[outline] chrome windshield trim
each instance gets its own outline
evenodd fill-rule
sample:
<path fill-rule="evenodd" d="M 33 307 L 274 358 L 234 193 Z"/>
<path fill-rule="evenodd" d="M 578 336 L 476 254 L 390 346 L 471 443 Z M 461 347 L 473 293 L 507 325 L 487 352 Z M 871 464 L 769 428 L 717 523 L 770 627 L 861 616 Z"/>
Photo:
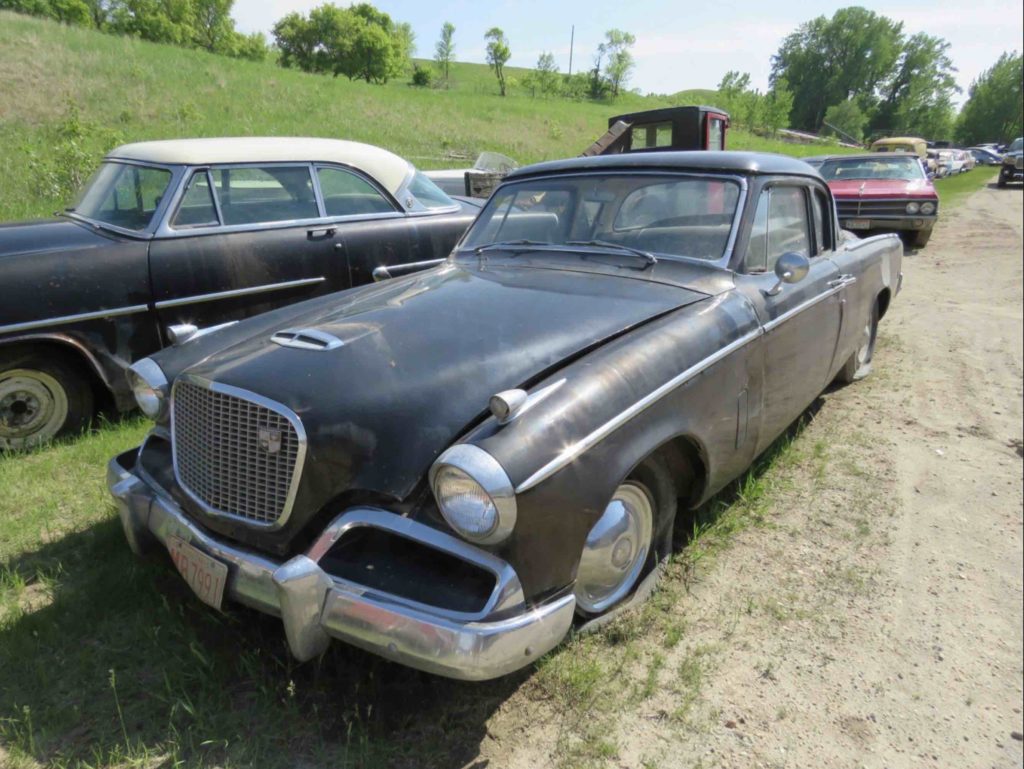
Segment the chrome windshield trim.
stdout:
<path fill-rule="evenodd" d="M 249 295 L 317 284 L 324 282 L 327 278 L 321 276 L 313 278 L 308 278 L 236 289 L 164 300 L 155 302 L 155 308 L 161 309 L 222 299 Z"/>
<path fill-rule="evenodd" d="M 645 410 L 673 390 L 686 383 L 711 366 L 720 361 L 736 350 L 757 339 L 765 333 L 764 328 L 758 327 L 698 362 L 663 384 L 641 399 L 562 451 L 553 459 L 523 481 L 515 489 L 516 494 L 521 494 L 531 489 L 569 464 L 581 454 L 601 441 L 619 427 Z"/>
<path fill-rule="evenodd" d="M 143 304 L 127 306 L 71 315 L 55 317 L 0 326 L 0 333 L 16 332 L 39 328 L 98 319 L 115 317 L 148 311 L 149 307 Z"/>
<path fill-rule="evenodd" d="M 205 513 L 210 516 L 239 522 L 251 528 L 267 531 L 277 530 L 287 522 L 292 511 L 301 481 L 308 444 L 308 439 L 301 420 L 296 413 L 281 403 L 244 389 L 216 382 L 191 374 L 182 374 L 176 378 L 171 388 L 170 405 L 170 427 L 172 463 L 175 481 L 185 494 Z M 271 523 L 255 521 L 240 515 L 211 507 L 198 497 L 182 480 L 179 474 L 177 444 L 175 425 L 175 394 L 179 385 L 183 382 L 254 403 L 275 412 L 288 420 L 296 433 L 298 449 L 290 484 L 280 516 Z"/>

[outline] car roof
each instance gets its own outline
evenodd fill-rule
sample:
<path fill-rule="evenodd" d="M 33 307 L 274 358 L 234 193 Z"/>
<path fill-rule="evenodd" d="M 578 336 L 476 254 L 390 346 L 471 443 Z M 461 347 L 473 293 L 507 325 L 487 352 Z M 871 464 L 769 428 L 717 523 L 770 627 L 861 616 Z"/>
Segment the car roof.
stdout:
<path fill-rule="evenodd" d="M 901 137 L 887 137 L 878 139 L 872 142 L 872 145 L 878 144 L 899 143 L 926 143 L 925 139 L 918 137 L 911 137 L 903 136 Z"/>
<path fill-rule="evenodd" d="M 908 152 L 904 153 L 881 152 L 877 153 L 865 153 L 853 154 L 833 155 L 826 158 L 826 162 L 836 160 L 890 160 L 907 157 L 908 158 L 921 159 L 917 154 Z"/>
<path fill-rule="evenodd" d="M 805 176 L 821 179 L 816 170 L 802 161 L 789 156 L 767 153 L 724 151 L 673 151 L 645 152 L 583 157 L 543 162 L 524 167 L 511 172 L 506 178 L 510 180 L 532 176 L 563 172 L 603 170 L 689 170 L 746 174 L 780 174 Z"/>
<path fill-rule="evenodd" d="M 396 193 L 410 173 L 411 164 L 401 157 L 374 145 L 335 139 L 292 137 L 223 137 L 219 138 L 198 138 L 140 142 L 122 145 L 111 151 L 106 157 L 112 160 L 121 159 L 175 165 L 206 165 L 232 163 L 323 162 L 337 163 L 353 167 L 372 177 L 392 194 Z"/>

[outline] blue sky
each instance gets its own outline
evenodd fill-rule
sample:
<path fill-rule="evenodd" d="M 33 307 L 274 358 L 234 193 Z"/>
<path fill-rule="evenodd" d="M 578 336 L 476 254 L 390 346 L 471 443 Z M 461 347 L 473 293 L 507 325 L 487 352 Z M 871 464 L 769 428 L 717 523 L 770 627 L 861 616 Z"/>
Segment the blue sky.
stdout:
<path fill-rule="evenodd" d="M 510 41 L 512 66 L 532 67 L 541 51 L 553 52 L 562 72 L 569 70 L 570 30 L 575 25 L 573 71 L 592 66 L 593 53 L 608 28 L 619 28 L 633 33 L 638 40 L 633 50 L 637 65 L 630 85 L 646 92 L 670 93 L 689 88 L 714 88 L 728 69 L 750 72 L 755 87 L 766 88 L 771 57 L 784 37 L 801 23 L 819 14 L 830 15 L 838 8 L 856 3 L 810 3 L 788 0 L 769 2 L 739 2 L 732 0 L 687 3 L 658 0 L 518 0 L 456 0 L 440 3 L 381 0 L 373 3 L 399 21 L 410 22 L 416 34 L 418 57 L 430 58 L 443 21 L 455 23 L 456 57 L 462 61 L 484 61 L 484 32 L 492 26 L 502 27 Z M 992 64 L 1003 50 L 1020 50 L 1024 20 L 1024 5 L 1018 0 L 919 0 L 888 4 L 858 3 L 902 22 L 909 33 L 924 31 L 947 39 L 964 97 L 971 80 Z M 233 13 L 240 30 L 269 32 L 275 21 L 292 10 L 305 12 L 324 0 L 236 0 Z"/>

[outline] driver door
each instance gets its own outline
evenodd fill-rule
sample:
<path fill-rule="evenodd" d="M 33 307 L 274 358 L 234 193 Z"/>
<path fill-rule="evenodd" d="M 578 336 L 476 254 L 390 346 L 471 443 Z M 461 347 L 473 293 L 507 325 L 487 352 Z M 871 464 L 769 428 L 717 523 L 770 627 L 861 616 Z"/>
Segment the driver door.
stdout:
<path fill-rule="evenodd" d="M 762 188 L 741 273 L 736 276 L 737 284 L 754 305 L 765 332 L 763 343 L 765 364 L 762 415 L 758 452 L 762 451 L 813 402 L 826 385 L 839 334 L 841 318 L 837 267 L 828 257 L 828 251 L 817 243 L 811 225 L 809 189 L 802 183 L 781 183 Z M 780 255 L 793 251 L 810 259 L 810 270 L 804 279 L 796 283 L 781 283 L 773 271 Z"/>

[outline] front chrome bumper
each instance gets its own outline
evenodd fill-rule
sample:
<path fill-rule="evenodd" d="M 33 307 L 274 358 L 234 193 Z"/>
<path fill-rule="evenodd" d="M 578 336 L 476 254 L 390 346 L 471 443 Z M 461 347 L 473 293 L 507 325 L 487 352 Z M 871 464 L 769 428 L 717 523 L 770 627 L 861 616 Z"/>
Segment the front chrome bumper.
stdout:
<path fill-rule="evenodd" d="M 304 661 L 322 653 L 333 637 L 402 664 L 447 677 L 468 680 L 484 680 L 502 676 L 527 665 L 557 645 L 568 632 L 574 616 L 575 600 L 571 593 L 534 607 L 526 605 L 517 575 L 507 563 L 452 536 L 387 511 L 371 508 L 351 508 L 337 517 L 307 552 L 282 563 L 215 538 L 188 518 L 174 500 L 135 466 L 135 450 L 113 458 L 108 465 L 108 488 L 114 498 L 129 546 L 138 554 L 145 554 L 175 536 L 229 566 L 225 597 L 281 618 L 292 654 Z M 355 526 L 370 526 L 385 529 L 473 563 L 495 574 L 495 590 L 480 613 L 470 614 L 439 609 L 332 577 L 317 562 L 345 532 Z"/>

